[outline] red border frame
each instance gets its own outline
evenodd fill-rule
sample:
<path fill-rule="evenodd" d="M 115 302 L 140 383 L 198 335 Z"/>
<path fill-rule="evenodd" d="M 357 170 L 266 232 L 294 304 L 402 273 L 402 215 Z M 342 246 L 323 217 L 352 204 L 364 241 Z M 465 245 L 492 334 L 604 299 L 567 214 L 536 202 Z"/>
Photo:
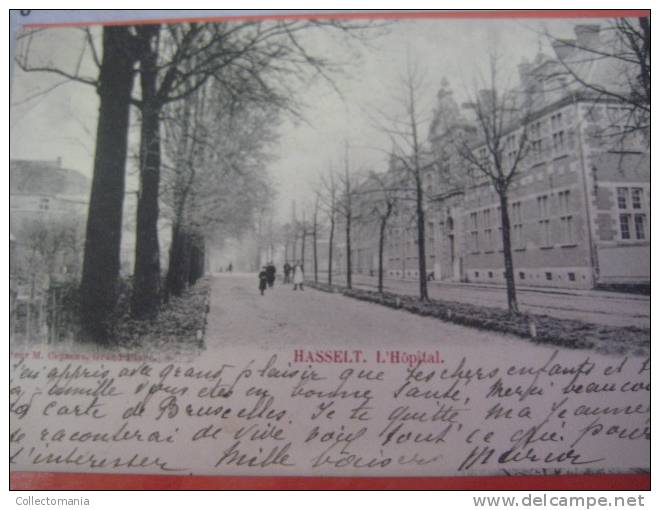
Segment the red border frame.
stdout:
<path fill-rule="evenodd" d="M 10 476 L 10 489 L 15 490 L 244 490 L 472 490 L 651 490 L 651 474 L 536 476 L 436 477 L 367 477 L 361 478 L 339 477 L 265 477 L 144 475 L 13 472 Z"/>
<path fill-rule="evenodd" d="M 27 472 L 10 472 L 10 490 L 377 490 L 651 490 L 651 474 L 563 475 L 553 476 L 379 477 L 260 477 L 139 475 L 117 474 Z M 101 22 L 45 23 L 25 24 L 25 28 L 70 27 L 92 25 L 144 24 L 157 22 L 170 23 L 197 21 L 229 21 L 249 18 L 254 20 L 275 19 L 382 19 L 394 18 L 413 19 L 427 18 L 442 19 L 569 18 L 601 18 L 650 16 L 651 10 L 635 9 L 604 9 L 582 10 L 557 9 L 553 10 L 477 10 L 405 11 L 313 12 L 261 15 L 222 16 L 198 18 L 147 19 L 132 21 Z"/>
<path fill-rule="evenodd" d="M 396 11 L 382 11 L 376 10 L 348 12 L 337 11 L 333 12 L 323 12 L 307 11 L 303 13 L 290 12 L 285 14 L 255 14 L 227 16 L 189 17 L 158 19 L 143 19 L 131 21 L 124 20 L 116 21 L 94 22 L 46 23 L 28 23 L 23 26 L 29 28 L 70 27 L 96 25 L 115 25 L 159 23 L 172 23 L 200 21 L 214 22 L 234 21 L 244 19 L 258 20 L 309 19 L 416 19 L 424 18 L 443 19 L 480 19 L 537 18 L 607 18 L 651 16 L 651 10 L 637 9 L 608 9 L 576 10 L 566 9 L 544 10 L 513 10 L 442 10 L 430 11 L 426 10 L 410 11 L 406 10 Z"/>

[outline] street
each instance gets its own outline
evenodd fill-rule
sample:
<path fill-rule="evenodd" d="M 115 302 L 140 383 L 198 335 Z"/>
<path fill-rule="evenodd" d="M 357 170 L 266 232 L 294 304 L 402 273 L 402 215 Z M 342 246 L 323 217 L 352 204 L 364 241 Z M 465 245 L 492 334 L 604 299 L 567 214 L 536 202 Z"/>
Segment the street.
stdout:
<path fill-rule="evenodd" d="M 650 296 L 590 290 L 577 290 L 561 288 L 526 288 L 517 288 L 517 295 L 521 311 L 567 319 L 575 319 L 598 324 L 613 326 L 636 326 L 650 328 Z M 491 286 L 480 284 L 466 284 L 431 281 L 428 287 L 430 298 L 501 308 L 507 308 L 506 293 L 504 286 Z M 401 294 L 417 295 L 419 286 L 418 281 L 385 279 L 385 290 Z M 377 278 L 363 275 L 353 275 L 353 286 L 375 289 L 377 285 Z M 336 283 L 343 285 L 345 281 L 343 275 L 333 278 Z"/>
<path fill-rule="evenodd" d="M 485 344 L 490 346 L 488 356 L 494 362 L 515 359 L 529 359 L 552 352 L 553 347 L 538 345 L 517 337 L 465 327 L 381 306 L 307 288 L 303 291 L 293 291 L 291 285 L 284 285 L 279 281 L 262 296 L 258 292 L 256 274 L 231 274 L 214 275 L 211 280 L 211 299 L 206 336 L 206 343 L 208 351 L 218 351 L 228 347 L 247 347 L 276 351 L 295 347 L 312 346 L 318 349 L 356 348 L 361 349 L 397 349 L 401 350 L 438 349 L 442 352 L 462 353 L 466 356 L 473 354 L 478 357 L 483 356 Z"/>

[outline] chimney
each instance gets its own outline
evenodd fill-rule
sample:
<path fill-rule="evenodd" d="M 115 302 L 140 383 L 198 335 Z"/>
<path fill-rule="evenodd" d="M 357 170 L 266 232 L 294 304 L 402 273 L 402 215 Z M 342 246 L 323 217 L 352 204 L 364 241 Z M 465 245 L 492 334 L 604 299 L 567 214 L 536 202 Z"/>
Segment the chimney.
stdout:
<path fill-rule="evenodd" d="M 600 42 L 599 32 L 600 34 L 600 26 L 596 24 L 581 24 L 574 27 L 575 35 L 577 39 L 577 47 L 590 50 L 597 48 Z"/>
<path fill-rule="evenodd" d="M 560 60 L 563 61 L 567 60 L 570 56 L 575 50 L 577 45 L 577 41 L 573 39 L 560 39 L 553 41 L 552 46 L 555 53 Z"/>

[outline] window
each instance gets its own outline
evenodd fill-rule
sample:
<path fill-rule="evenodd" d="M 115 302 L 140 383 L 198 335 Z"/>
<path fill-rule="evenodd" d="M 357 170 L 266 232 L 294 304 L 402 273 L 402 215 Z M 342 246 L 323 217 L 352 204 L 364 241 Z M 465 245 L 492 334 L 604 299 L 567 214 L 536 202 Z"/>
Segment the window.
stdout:
<path fill-rule="evenodd" d="M 643 189 L 641 188 L 632 188 L 632 208 L 635 209 L 641 209 L 642 207 L 642 203 Z"/>
<path fill-rule="evenodd" d="M 619 211 L 619 234 L 621 240 L 645 240 L 647 227 L 646 222 L 646 215 L 644 212 L 644 189 L 640 187 L 616 187 L 617 203 Z"/>
<path fill-rule="evenodd" d="M 479 242 L 478 223 L 477 214 L 477 212 L 470 213 L 470 225 L 471 229 L 470 236 L 471 247 L 471 251 L 475 253 L 479 251 Z"/>
<path fill-rule="evenodd" d="M 541 247 L 548 247 L 552 245 L 551 238 L 550 221 L 549 217 L 548 196 L 545 195 L 537 197 L 539 221 L 539 228 L 541 235 Z"/>
<path fill-rule="evenodd" d="M 627 209 L 628 199 L 628 188 L 617 188 L 617 201 L 619 209 Z"/>
<path fill-rule="evenodd" d="M 541 121 L 538 121 L 531 124 L 529 129 L 530 151 L 531 158 L 534 163 L 541 161 L 543 157 L 543 142 L 541 132 Z"/>
<path fill-rule="evenodd" d="M 626 240 L 630 239 L 630 214 L 620 214 L 620 231 L 621 239 Z"/>
<path fill-rule="evenodd" d="M 484 148 L 479 149 L 477 153 L 479 164 L 482 168 L 488 168 L 490 165 L 490 160 L 488 150 L 486 147 L 482 147 Z"/>
<path fill-rule="evenodd" d="M 39 208 L 41 210 L 49 210 L 49 204 L 50 206 L 49 199 L 47 198 L 42 198 L 40 199 Z"/>
<path fill-rule="evenodd" d="M 548 195 L 545 195 L 537 197 L 537 201 L 539 217 L 540 219 L 544 219 L 548 217 L 549 216 L 548 211 L 549 211 L 548 206 Z"/>
<path fill-rule="evenodd" d="M 516 135 L 512 134 L 505 138 L 504 144 L 504 148 L 506 152 L 506 156 L 509 162 L 513 162 L 516 156 L 517 152 L 516 139 Z"/>
<path fill-rule="evenodd" d="M 576 276 L 574 272 L 570 272 L 569 271 L 568 276 L 569 281 L 576 281 Z"/>
<path fill-rule="evenodd" d="M 519 279 L 521 280 L 525 280 L 526 274 L 525 276 L 525 272 L 519 272 Z"/>
<path fill-rule="evenodd" d="M 540 140 L 535 140 L 531 141 L 530 147 L 533 160 L 536 162 L 542 160 L 542 153 L 543 151 L 542 140 L 538 139 Z"/>
<path fill-rule="evenodd" d="M 522 226 L 521 202 L 513 202 L 512 205 L 512 210 L 513 236 L 513 248 L 520 249 L 524 248 L 524 243 Z"/>
<path fill-rule="evenodd" d="M 570 190 L 566 190 L 558 193 L 559 207 L 561 230 L 561 240 L 562 244 L 572 244 L 575 242 L 573 218 L 571 213 L 570 198 Z"/>
<path fill-rule="evenodd" d="M 488 273 L 489 278 L 493 278 L 493 273 L 494 272 L 490 271 Z"/>
<path fill-rule="evenodd" d="M 635 214 L 634 219 L 635 231 L 636 239 L 641 240 L 645 239 L 645 214 Z"/>
<path fill-rule="evenodd" d="M 546 272 L 545 274 L 546 280 L 551 281 L 553 279 L 553 275 L 552 272 Z"/>
<path fill-rule="evenodd" d="M 564 152 L 565 146 L 565 135 L 563 127 L 563 121 L 561 112 L 551 115 L 551 125 L 552 133 L 553 149 L 556 156 Z"/>
<path fill-rule="evenodd" d="M 485 209 L 483 212 L 483 221 L 485 229 L 484 228 L 485 240 L 485 244 L 484 248 L 486 251 L 493 250 L 493 237 L 491 225 L 491 213 L 490 209 Z"/>

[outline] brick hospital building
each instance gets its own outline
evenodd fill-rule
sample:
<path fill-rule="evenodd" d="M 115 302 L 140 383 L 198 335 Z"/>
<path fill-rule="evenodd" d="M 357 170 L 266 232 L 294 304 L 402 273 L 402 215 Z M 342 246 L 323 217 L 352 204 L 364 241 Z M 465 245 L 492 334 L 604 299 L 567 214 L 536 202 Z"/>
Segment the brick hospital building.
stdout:
<path fill-rule="evenodd" d="M 579 63 L 588 79 L 609 87 L 621 72 L 601 59 L 583 58 L 575 53 L 601 44 L 598 25 L 580 25 L 575 28 L 576 41 L 557 41 L 554 45 L 555 57 L 539 53 L 533 61 L 519 64 L 520 89 L 534 92 L 533 108 L 524 125 L 529 150 L 509 188 L 509 211 L 515 278 L 518 285 L 584 288 L 625 284 L 650 285 L 650 158 L 647 129 L 629 130 L 629 108 L 566 79 L 559 62 L 572 58 Z M 432 124 L 424 156 L 428 162 L 423 179 L 425 195 L 427 269 L 438 280 L 490 283 L 504 283 L 504 270 L 499 199 L 489 179 L 467 171 L 465 162 L 457 153 L 456 137 L 472 137 L 475 153 L 487 150 L 479 146 L 479 133 L 475 122 L 469 120 L 469 114 L 458 106 L 445 82 L 438 96 L 438 113 Z M 412 218 L 414 207 L 401 208 L 390 224 L 386 245 L 385 274 L 394 278 L 418 279 L 417 228 Z M 354 245 L 355 271 L 365 273 L 377 272 L 377 235 L 367 235 L 375 226 L 373 221 L 363 223 Z M 504 134 L 504 157 L 515 157 L 505 147 L 516 148 L 523 131 L 523 124 L 511 126 Z M 464 177 L 452 180 L 444 178 L 448 173 Z M 397 173 L 396 165 L 390 165 L 389 173 Z"/>

